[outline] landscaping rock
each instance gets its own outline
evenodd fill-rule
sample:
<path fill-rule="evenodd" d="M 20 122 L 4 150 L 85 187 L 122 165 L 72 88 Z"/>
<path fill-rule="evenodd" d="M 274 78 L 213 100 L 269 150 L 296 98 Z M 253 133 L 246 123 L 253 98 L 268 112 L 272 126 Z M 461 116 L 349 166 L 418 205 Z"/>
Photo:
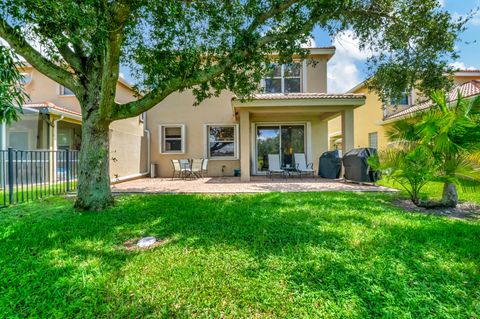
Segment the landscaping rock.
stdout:
<path fill-rule="evenodd" d="M 157 238 L 153 237 L 149 236 L 151 237 L 146 237 L 142 238 L 137 242 L 137 246 L 140 248 L 146 248 L 155 244 L 157 240 L 155 239 Z"/>

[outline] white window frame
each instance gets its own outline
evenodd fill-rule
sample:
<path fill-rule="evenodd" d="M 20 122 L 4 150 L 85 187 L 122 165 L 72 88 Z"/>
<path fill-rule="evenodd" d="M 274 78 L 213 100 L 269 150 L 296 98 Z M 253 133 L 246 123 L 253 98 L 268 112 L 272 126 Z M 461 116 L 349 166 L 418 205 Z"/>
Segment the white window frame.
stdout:
<path fill-rule="evenodd" d="M 61 85 L 58 85 L 58 94 L 59 96 L 70 97 L 74 97 L 75 95 L 72 91 L 72 94 L 65 94 L 65 87 Z"/>
<path fill-rule="evenodd" d="M 407 92 L 403 92 L 405 93 L 402 93 L 402 97 L 405 96 L 407 97 L 407 104 L 400 104 L 393 103 L 392 105 L 392 98 L 390 98 L 388 102 L 390 106 L 407 106 L 412 104 L 412 100 L 411 93 Z"/>
<path fill-rule="evenodd" d="M 185 124 L 163 124 L 159 125 L 159 152 L 162 154 L 184 154 L 186 151 L 186 128 Z M 181 128 L 181 150 L 179 151 L 165 151 L 165 135 L 164 137 L 165 128 Z"/>
<path fill-rule="evenodd" d="M 214 124 L 204 124 L 204 157 L 214 161 L 217 160 L 239 160 L 239 124 L 230 123 L 220 124 L 212 123 Z M 209 133 L 210 127 L 234 127 L 234 156 L 218 157 L 210 157 L 210 141 L 209 139 L 210 135 Z"/>
<path fill-rule="evenodd" d="M 369 133 L 368 134 L 368 140 L 369 148 L 374 148 L 378 149 L 378 132 L 371 132 Z M 375 146 L 372 146 L 371 140 L 372 136 L 375 136 L 376 144 Z"/>
<path fill-rule="evenodd" d="M 305 92 L 305 88 L 306 76 L 305 72 L 306 60 L 302 60 L 304 61 L 292 61 L 292 63 L 295 63 L 300 65 L 300 75 L 298 76 L 290 76 L 286 77 L 285 74 L 285 64 L 281 64 L 281 74 L 280 76 L 268 77 L 264 77 L 262 80 L 262 86 L 264 93 L 270 94 L 268 93 L 270 92 L 266 92 L 266 79 L 280 79 L 281 81 L 281 92 L 273 93 L 269 93 L 272 94 L 276 94 L 280 93 L 285 94 L 285 79 L 296 78 L 298 78 L 300 83 L 300 88 L 299 92 L 288 92 L 291 93 L 298 93 Z"/>

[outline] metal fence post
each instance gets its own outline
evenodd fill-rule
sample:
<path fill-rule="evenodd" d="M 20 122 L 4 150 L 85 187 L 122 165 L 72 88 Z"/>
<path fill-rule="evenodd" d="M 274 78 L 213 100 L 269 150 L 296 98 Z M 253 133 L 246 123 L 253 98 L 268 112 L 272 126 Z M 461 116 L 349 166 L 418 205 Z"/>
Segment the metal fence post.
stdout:
<path fill-rule="evenodd" d="M 14 187 L 13 168 L 13 150 L 12 148 L 8 148 L 8 179 L 9 199 L 9 203 L 12 204 L 13 204 L 14 200 Z"/>
<path fill-rule="evenodd" d="M 69 192 L 70 190 L 70 151 L 68 148 L 64 151 L 66 151 L 65 160 L 65 165 L 66 183 L 66 192 Z"/>

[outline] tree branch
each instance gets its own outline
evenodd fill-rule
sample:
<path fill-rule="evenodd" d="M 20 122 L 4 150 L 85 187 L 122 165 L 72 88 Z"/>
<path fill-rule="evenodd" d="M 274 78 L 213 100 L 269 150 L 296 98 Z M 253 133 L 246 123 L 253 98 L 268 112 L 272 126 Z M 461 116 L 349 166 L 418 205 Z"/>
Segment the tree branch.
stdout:
<path fill-rule="evenodd" d="M 67 87 L 75 92 L 78 88 L 78 84 L 71 73 L 50 61 L 44 57 L 28 43 L 20 33 L 12 27 L 2 18 L 0 18 L 0 35 L 14 50 L 18 54 L 27 60 L 32 66 L 58 83 Z"/>
<path fill-rule="evenodd" d="M 57 49 L 64 59 L 72 68 L 76 73 L 85 73 L 85 70 L 79 53 L 77 56 L 76 52 L 72 51 L 68 44 L 64 44 L 62 45 L 56 45 Z"/>
<path fill-rule="evenodd" d="M 198 85 L 207 82 L 223 73 L 234 65 L 238 61 L 238 57 L 247 57 L 249 53 L 247 50 L 239 52 L 234 50 L 235 59 L 231 58 L 227 59 L 220 64 L 214 65 L 207 69 L 197 71 L 188 80 L 178 77 L 162 83 L 161 87 L 156 88 L 148 93 L 141 99 L 124 104 L 115 104 L 113 113 L 110 120 L 117 120 L 137 116 L 153 107 L 164 99 L 170 94 L 182 88 Z M 306 33 L 311 30 L 317 21 L 311 18 L 303 27 L 296 30 L 291 34 L 287 33 L 276 35 L 265 36 L 260 38 L 255 49 L 259 49 L 271 43 L 282 40 L 294 39 L 300 34 Z M 277 14 L 286 10 L 299 0 L 288 0 L 276 6 L 254 19 L 250 25 L 244 31 L 253 33 L 256 28 L 269 19 Z"/>

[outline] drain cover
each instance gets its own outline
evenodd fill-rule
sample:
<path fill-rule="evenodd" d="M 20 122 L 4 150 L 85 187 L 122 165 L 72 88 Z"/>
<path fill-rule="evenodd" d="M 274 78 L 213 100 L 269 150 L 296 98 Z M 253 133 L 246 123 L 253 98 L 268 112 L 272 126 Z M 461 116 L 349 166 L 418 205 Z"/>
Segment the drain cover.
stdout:
<path fill-rule="evenodd" d="M 150 246 L 156 243 L 156 241 L 157 241 L 155 237 L 143 237 L 145 238 L 141 238 L 137 243 L 137 246 L 141 248 L 145 248 Z"/>

